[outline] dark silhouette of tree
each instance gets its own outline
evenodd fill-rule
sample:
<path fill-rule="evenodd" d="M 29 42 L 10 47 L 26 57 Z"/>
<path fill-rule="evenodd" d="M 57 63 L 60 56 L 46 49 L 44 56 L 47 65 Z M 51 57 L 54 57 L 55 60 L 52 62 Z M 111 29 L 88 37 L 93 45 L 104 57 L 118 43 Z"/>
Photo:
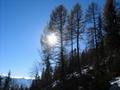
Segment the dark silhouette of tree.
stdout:
<path fill-rule="evenodd" d="M 0 90 L 2 90 L 2 78 L 0 74 Z"/>
<path fill-rule="evenodd" d="M 5 80 L 3 90 L 10 90 L 11 82 L 11 76 L 10 78 L 11 72 L 9 70 L 8 75 Z"/>
<path fill-rule="evenodd" d="M 47 36 L 51 33 L 53 33 L 53 29 L 52 31 L 49 27 L 48 29 L 49 25 L 45 30 L 43 34 L 42 35 L 41 40 L 42 54 L 42 58 L 44 65 L 44 69 L 43 70 L 41 79 L 42 83 L 42 88 L 46 89 L 45 88 L 47 89 L 50 88 L 50 84 L 52 83 L 53 75 L 52 77 L 52 72 L 51 61 L 53 61 L 53 55 L 54 57 L 53 50 L 52 51 L 53 47 L 52 47 L 48 44 L 49 43 L 45 41 L 47 41 Z"/>
<path fill-rule="evenodd" d="M 60 75 L 61 79 L 64 79 L 65 75 L 64 64 L 65 60 L 64 62 L 64 41 L 63 43 L 64 39 L 63 36 L 64 38 L 64 31 L 66 20 L 66 15 L 67 13 L 65 7 L 63 5 L 59 5 L 55 10 L 54 9 L 51 15 L 51 21 L 52 25 L 56 31 L 57 29 L 60 34 L 60 61 L 61 73 L 61 77 Z"/>
<path fill-rule="evenodd" d="M 120 50 L 120 46 L 119 48 L 120 42 L 120 37 L 119 30 L 118 25 L 119 27 L 119 22 L 120 22 L 118 18 L 120 15 L 117 15 L 118 10 L 117 12 L 116 10 L 115 1 L 117 0 L 106 0 L 106 2 L 104 10 L 104 25 L 106 34 L 105 39 L 105 44 L 107 49 L 107 53 L 111 53 L 116 50 L 116 51 L 119 50 Z"/>
<path fill-rule="evenodd" d="M 102 21 L 100 15 L 101 12 L 100 11 L 98 8 L 98 7 L 97 3 L 93 2 L 92 1 L 88 7 L 86 14 L 86 18 L 85 16 L 86 20 L 87 24 L 88 22 L 88 31 L 87 29 L 88 35 L 88 42 L 90 46 L 89 48 L 94 50 L 94 54 L 93 52 L 94 56 L 93 54 L 94 59 L 94 63 L 97 67 L 99 65 L 99 61 L 98 48 L 98 44 L 101 40 L 102 36 Z"/>
<path fill-rule="evenodd" d="M 106 0 L 106 2 L 104 10 L 104 23 L 105 39 L 105 49 L 106 53 L 105 51 L 107 57 L 109 57 L 107 61 L 108 66 L 107 64 L 110 73 L 113 72 L 115 73 L 111 74 L 111 75 L 115 76 L 120 74 L 118 73 L 120 70 L 116 68 L 120 67 L 118 65 L 120 62 L 119 56 L 120 52 L 120 34 L 119 29 L 120 31 L 119 26 L 119 22 L 120 22 L 118 18 L 120 15 L 117 13 L 119 13 L 119 9 L 116 9 L 116 0 Z"/>
<path fill-rule="evenodd" d="M 88 7 L 86 14 L 86 18 L 85 16 L 87 22 L 91 24 L 90 27 L 90 31 L 91 29 L 90 34 L 91 32 L 92 36 L 91 39 L 92 37 L 92 42 L 94 46 L 92 47 L 95 48 L 97 47 L 97 18 L 99 13 L 98 6 L 96 3 L 93 2 L 92 1 Z"/>
<path fill-rule="evenodd" d="M 74 14 L 72 10 L 71 12 L 68 16 L 67 21 L 68 19 L 68 26 L 67 24 L 68 33 L 70 34 L 69 37 L 70 35 L 71 48 L 71 60 L 73 60 L 73 46 L 74 34 L 74 24 L 73 19 L 74 21 Z"/>
<path fill-rule="evenodd" d="M 99 14 L 97 22 L 97 45 L 98 53 L 97 51 L 98 55 L 98 60 L 102 60 L 97 62 L 100 63 L 101 61 L 104 65 L 105 63 L 105 54 L 104 41 L 104 33 L 103 28 L 104 30 L 103 25 L 103 21 L 101 15 L 102 14 Z"/>
<path fill-rule="evenodd" d="M 74 15 L 74 24 L 75 26 L 74 27 L 76 34 L 77 50 L 77 56 L 78 66 L 78 70 L 80 73 L 81 75 L 81 68 L 80 61 L 80 57 L 79 59 L 80 55 L 79 53 L 80 51 L 80 47 L 79 49 L 80 45 L 79 41 L 80 43 L 80 40 L 81 36 L 82 38 L 81 34 L 82 34 L 84 29 L 83 28 L 84 24 L 83 26 L 83 20 L 82 16 L 83 14 L 82 13 L 81 6 L 77 3 L 74 7 L 73 11 Z"/>
<path fill-rule="evenodd" d="M 68 39 L 68 44 L 70 41 L 70 46 L 71 50 L 70 51 L 70 55 L 69 59 L 70 59 L 68 63 L 69 63 L 69 72 L 74 72 L 73 68 L 75 65 L 75 60 L 74 47 L 75 42 L 76 43 L 75 39 L 76 41 L 76 36 L 75 23 L 75 15 L 73 14 L 75 14 L 73 10 L 71 10 L 71 11 L 67 18 L 67 34 L 69 38 Z M 78 70 L 78 69 L 79 68 L 75 69 Z M 78 63 L 77 61 L 76 63 Z M 77 64 L 77 66 L 78 66 L 78 65 Z"/>
<path fill-rule="evenodd" d="M 42 88 L 47 89 L 49 89 L 51 86 L 52 81 L 53 83 L 52 79 L 53 80 L 52 72 L 52 68 L 51 68 L 49 60 L 46 62 L 46 66 L 44 71 L 43 69 L 41 80 L 42 82 L 41 86 L 42 84 Z"/>
<path fill-rule="evenodd" d="M 40 90 L 41 89 L 39 84 L 40 80 L 38 73 L 36 73 L 35 79 L 33 79 L 30 89 L 31 90 Z"/>

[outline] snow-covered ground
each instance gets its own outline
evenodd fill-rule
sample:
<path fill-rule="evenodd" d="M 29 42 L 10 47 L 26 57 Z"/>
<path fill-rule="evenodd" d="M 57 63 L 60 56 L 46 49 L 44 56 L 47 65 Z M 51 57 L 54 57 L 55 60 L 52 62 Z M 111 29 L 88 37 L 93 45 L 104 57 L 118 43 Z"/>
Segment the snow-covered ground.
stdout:
<path fill-rule="evenodd" d="M 120 77 L 116 77 L 115 80 L 111 81 L 111 85 L 115 84 L 116 82 L 120 88 Z"/>
<path fill-rule="evenodd" d="M 68 74 L 66 77 L 67 81 L 68 80 L 72 78 L 72 77 L 79 78 L 80 76 L 80 74 L 76 72 L 75 72 L 71 74 Z"/>
<path fill-rule="evenodd" d="M 56 81 L 52 83 L 52 88 L 53 88 L 61 82 L 58 80 L 56 80 Z"/>

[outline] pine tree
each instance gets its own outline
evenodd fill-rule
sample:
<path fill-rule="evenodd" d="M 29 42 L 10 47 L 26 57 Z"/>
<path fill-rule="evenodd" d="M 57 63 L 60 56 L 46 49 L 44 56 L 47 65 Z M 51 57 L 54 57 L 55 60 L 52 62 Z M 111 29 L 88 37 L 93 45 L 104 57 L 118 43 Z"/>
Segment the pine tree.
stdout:
<path fill-rule="evenodd" d="M 43 88 L 49 89 L 51 85 L 53 79 L 52 76 L 52 68 L 51 68 L 49 60 L 47 60 L 45 68 L 45 70 L 43 70 L 41 79 L 43 83 L 42 82 Z"/>
<path fill-rule="evenodd" d="M 11 73 L 10 70 L 7 77 L 6 77 L 4 85 L 3 90 L 10 90 L 11 82 L 11 76 L 10 78 Z"/>
<path fill-rule="evenodd" d="M 120 55 L 120 33 L 119 29 L 120 30 L 119 26 L 120 24 L 119 25 L 120 19 L 118 18 L 120 15 L 120 14 L 117 13 L 119 13 L 119 9 L 117 9 L 116 2 L 116 0 L 106 0 L 106 2 L 104 10 L 104 23 L 105 39 L 105 49 L 106 57 L 108 57 L 107 63 L 107 67 L 109 71 L 110 74 L 111 72 L 111 76 L 115 76 L 120 75 L 120 69 L 117 68 L 119 68 L 120 60 L 119 53 Z"/>
<path fill-rule="evenodd" d="M 88 24 L 87 28 L 88 26 L 88 31 L 87 31 L 89 36 L 88 37 L 88 41 L 90 45 L 90 47 L 89 48 L 94 52 L 93 55 L 94 60 L 93 58 L 95 66 L 98 66 L 99 64 L 99 59 L 98 50 L 98 46 L 99 40 L 100 38 L 98 34 L 100 34 L 100 32 L 99 32 L 101 29 L 101 27 L 99 27 L 99 30 L 97 24 L 100 11 L 99 9 L 98 11 L 98 7 L 97 3 L 93 2 L 92 1 L 88 7 L 86 14 L 86 18 L 85 16 L 86 20 L 86 21 Z"/>
<path fill-rule="evenodd" d="M 69 34 L 70 32 L 70 36 L 71 48 L 71 54 L 73 60 L 73 35 L 74 31 L 73 30 L 74 26 L 73 25 L 73 16 L 74 18 L 72 10 L 70 14 L 68 17 L 68 23 L 67 27 Z"/>
<path fill-rule="evenodd" d="M 103 28 L 103 21 L 101 15 L 102 14 L 99 14 L 97 22 L 98 23 L 97 28 L 97 41 L 98 47 L 98 51 L 99 57 L 98 55 L 99 59 L 99 60 L 103 60 L 98 62 L 98 63 L 101 62 L 104 64 L 105 64 L 105 59 L 104 61 L 105 57 L 105 52 L 104 45 L 104 41 Z"/>
<path fill-rule="evenodd" d="M 91 4 L 89 5 L 86 13 L 86 17 L 85 17 L 87 22 L 90 23 L 89 27 L 90 25 L 90 29 L 88 30 L 92 30 L 90 32 L 92 36 L 93 37 L 91 37 L 93 42 L 92 42 L 94 46 L 91 48 L 96 48 L 97 46 L 97 19 L 99 12 L 98 13 L 99 9 L 98 11 L 98 5 L 96 3 L 92 2 L 93 3 L 89 3 Z"/>
<path fill-rule="evenodd" d="M 55 31 L 56 29 L 58 33 L 59 31 L 60 37 L 60 65 L 59 65 L 61 68 L 61 76 L 60 76 L 63 81 L 65 76 L 64 63 L 65 62 L 64 59 L 65 61 L 64 56 L 64 37 L 63 39 L 64 35 L 64 31 L 66 20 L 67 11 L 66 10 L 64 6 L 63 5 L 59 5 L 52 13 L 51 15 L 51 19 L 50 23 L 51 21 L 53 28 L 54 26 Z"/>
<path fill-rule="evenodd" d="M 106 33 L 105 40 L 106 50 L 107 48 L 107 53 L 112 54 L 114 50 L 115 51 L 116 51 L 120 50 L 120 45 L 119 47 L 120 43 L 120 37 L 119 30 L 118 25 L 119 27 L 119 22 L 120 22 L 118 18 L 117 20 L 117 16 L 120 16 L 118 15 L 117 14 L 118 11 L 116 11 L 115 0 L 106 0 L 106 2 L 104 10 L 104 25 L 105 29 L 104 29 Z"/>
<path fill-rule="evenodd" d="M 0 90 L 2 90 L 2 78 L 0 74 Z"/>
<path fill-rule="evenodd" d="M 45 29 L 44 33 L 42 35 L 41 40 L 42 54 L 42 59 L 44 64 L 44 68 L 42 74 L 41 80 L 43 83 L 42 84 L 42 88 L 46 88 L 46 89 L 50 87 L 50 85 L 52 82 L 52 73 L 51 60 L 53 61 L 53 55 L 54 57 L 53 50 L 52 51 L 53 47 L 49 46 L 47 42 L 46 43 L 47 39 L 47 35 L 49 35 L 49 33 L 50 33 L 54 30 L 51 31 L 50 27 L 48 25 L 47 29 Z"/>
<path fill-rule="evenodd" d="M 39 84 L 40 80 L 38 73 L 36 73 L 35 80 L 34 78 L 30 87 L 30 90 L 40 90 L 41 89 Z"/>
<path fill-rule="evenodd" d="M 75 34 L 74 25 L 74 14 L 73 9 L 68 16 L 67 19 L 67 29 L 69 30 L 67 30 L 69 34 L 68 33 L 69 37 L 69 39 L 71 48 L 70 52 L 71 50 L 70 54 L 70 58 L 68 59 L 70 59 L 69 64 L 70 69 L 69 72 L 73 72 L 72 68 L 73 70 L 72 66 L 73 67 L 74 58 L 73 49 L 74 42 L 73 44 L 75 38 Z"/>
<path fill-rule="evenodd" d="M 79 55 L 80 57 L 79 51 L 80 53 L 80 47 L 79 49 L 80 45 L 79 41 L 81 37 L 81 35 L 83 32 L 83 23 L 82 16 L 83 14 L 82 13 L 81 6 L 78 4 L 77 3 L 74 7 L 73 11 L 74 13 L 74 26 L 75 24 L 74 28 L 76 33 L 76 37 L 77 47 L 76 46 L 77 50 L 77 56 L 78 66 L 78 70 L 80 73 L 81 75 L 81 71 L 80 60 Z"/>

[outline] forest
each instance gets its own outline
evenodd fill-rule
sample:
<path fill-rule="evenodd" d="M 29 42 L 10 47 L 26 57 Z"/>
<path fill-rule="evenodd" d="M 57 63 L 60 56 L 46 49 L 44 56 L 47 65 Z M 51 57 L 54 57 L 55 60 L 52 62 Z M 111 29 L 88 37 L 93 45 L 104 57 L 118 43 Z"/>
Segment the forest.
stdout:
<path fill-rule="evenodd" d="M 120 77 L 120 4 L 119 0 L 106 0 L 105 3 L 104 7 L 100 8 L 98 4 L 92 1 L 84 12 L 81 7 L 80 3 L 76 3 L 72 9 L 68 12 L 68 10 L 62 5 L 58 5 L 58 6 L 54 8 L 50 15 L 50 19 L 44 29 L 40 39 L 41 49 L 41 55 L 43 64 L 43 68 L 41 74 L 39 74 L 39 70 L 35 72 L 35 76 L 30 87 L 29 88 L 17 87 L 12 87 L 11 85 L 10 72 L 8 75 L 6 79 L 4 84 L 2 84 L 1 79 L 2 81 L 2 77 L 0 77 L 0 90 L 120 90 L 120 87 L 115 87 L 110 83 L 115 80 L 116 77 Z"/>

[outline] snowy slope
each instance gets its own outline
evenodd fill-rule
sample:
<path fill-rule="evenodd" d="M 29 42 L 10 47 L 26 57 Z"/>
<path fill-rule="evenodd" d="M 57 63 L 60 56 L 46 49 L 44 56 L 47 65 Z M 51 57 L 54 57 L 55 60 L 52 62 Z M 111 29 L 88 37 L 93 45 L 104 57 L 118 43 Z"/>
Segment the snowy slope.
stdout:
<path fill-rule="evenodd" d="M 32 79 L 19 78 L 12 78 L 11 82 L 13 86 L 14 84 L 14 86 L 19 85 L 20 86 L 21 85 L 25 87 L 30 87 L 31 83 L 32 83 Z M 2 78 L 2 83 L 4 83 L 6 77 L 4 75 Z"/>
<path fill-rule="evenodd" d="M 12 78 L 12 84 L 14 85 L 18 84 L 16 85 L 22 85 L 26 87 L 30 87 L 31 83 L 32 83 L 32 79 L 19 78 Z"/>

